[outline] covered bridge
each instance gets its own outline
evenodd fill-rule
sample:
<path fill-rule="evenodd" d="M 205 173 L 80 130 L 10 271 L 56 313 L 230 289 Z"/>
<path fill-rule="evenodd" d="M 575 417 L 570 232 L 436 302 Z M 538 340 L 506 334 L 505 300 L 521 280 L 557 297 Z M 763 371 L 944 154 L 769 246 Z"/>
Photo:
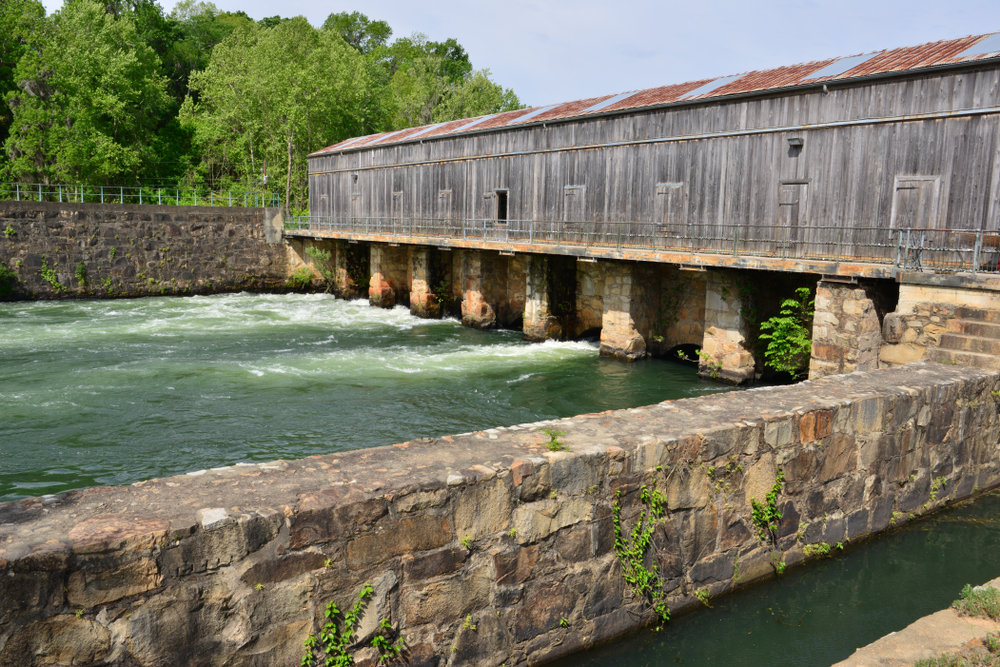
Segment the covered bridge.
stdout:
<path fill-rule="evenodd" d="M 996 272 L 1000 222 L 1000 32 L 628 92 L 349 139 L 309 155 L 310 219 L 291 223 L 291 235 L 371 241 L 369 292 L 374 302 L 410 300 L 432 303 L 425 294 L 447 283 L 462 302 L 463 319 L 498 324 L 521 322 L 533 338 L 601 329 L 602 350 L 628 359 L 647 354 L 657 344 L 704 343 L 724 370 L 737 364 L 736 380 L 751 373 L 741 308 L 723 297 L 737 285 L 777 275 L 750 273 L 737 280 L 719 268 L 780 272 L 814 285 L 822 278 L 866 283 L 879 317 L 875 328 L 895 306 L 900 276 L 911 271 Z M 391 260 L 395 243 L 424 245 L 427 266 L 443 266 L 436 250 L 475 249 L 486 259 L 456 268 L 459 252 L 415 291 L 413 258 Z M 497 287 L 495 299 L 484 285 L 497 264 L 504 282 L 520 270 L 523 303 Z M 684 320 L 693 308 L 698 327 L 655 322 L 665 306 Z M 865 364 L 845 361 L 841 344 L 827 370 L 844 370 Z M 604 268 L 561 266 L 559 257 L 600 262 Z M 676 303 L 676 283 L 686 295 L 702 290 L 699 302 Z M 677 269 L 712 269 L 699 280 L 675 273 Z M 548 291 L 536 299 L 532 296 L 532 270 Z M 562 317 L 553 303 L 574 303 L 572 317 Z M 605 260 L 640 262 L 635 272 Z M 877 349 L 854 353 L 879 364 Z M 609 309 L 623 291 L 635 297 Z M 553 285 L 570 281 L 576 283 L 558 295 Z M 545 258 L 544 268 L 532 269 L 532 258 Z M 507 258 L 525 255 L 524 268 Z"/>

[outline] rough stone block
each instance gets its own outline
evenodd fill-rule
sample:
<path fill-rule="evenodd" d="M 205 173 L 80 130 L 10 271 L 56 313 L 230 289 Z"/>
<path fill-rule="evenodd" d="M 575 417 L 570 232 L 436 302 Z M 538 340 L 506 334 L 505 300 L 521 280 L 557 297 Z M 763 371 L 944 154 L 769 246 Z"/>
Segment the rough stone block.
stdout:
<path fill-rule="evenodd" d="M 403 556 L 403 570 L 405 579 L 423 579 L 430 578 L 453 572 L 461 567 L 467 559 L 468 551 L 463 548 L 452 548 L 446 547 L 438 550 L 413 556 L 408 554 Z"/>
<path fill-rule="evenodd" d="M 564 501 L 544 500 L 520 505 L 514 512 L 514 525 L 517 530 L 517 539 L 522 545 L 534 543 L 562 528 L 584 521 L 593 520 L 594 508 L 590 501 L 580 498 L 570 498 Z"/>
<path fill-rule="evenodd" d="M 793 423 L 791 417 L 784 417 L 766 423 L 764 431 L 764 440 L 770 447 L 775 448 L 785 447 L 791 445 L 793 441 Z"/>
<path fill-rule="evenodd" d="M 462 573 L 445 580 L 430 583 L 419 589 L 404 585 L 401 597 L 401 604 L 406 624 L 411 627 L 429 623 L 444 625 L 462 618 L 468 613 L 486 606 L 490 600 L 491 580 L 486 567 L 479 567 Z"/>
<path fill-rule="evenodd" d="M 139 558 L 125 564 L 119 564 L 112 570 L 78 570 L 70 573 L 67 586 L 67 598 L 72 605 L 88 609 L 129 596 L 146 592 L 159 586 L 162 580 L 156 561 L 150 558 Z"/>
<path fill-rule="evenodd" d="M 455 500 L 455 531 L 460 538 L 469 537 L 477 538 L 509 529 L 511 520 L 512 496 L 505 481 L 499 477 L 492 480 L 465 487 Z"/>
<path fill-rule="evenodd" d="M 440 548 L 455 538 L 449 518 L 426 514 L 402 519 L 386 526 L 378 532 L 360 536 L 349 542 L 347 548 L 347 559 L 348 567 L 355 569 L 385 560 L 404 553 Z"/>

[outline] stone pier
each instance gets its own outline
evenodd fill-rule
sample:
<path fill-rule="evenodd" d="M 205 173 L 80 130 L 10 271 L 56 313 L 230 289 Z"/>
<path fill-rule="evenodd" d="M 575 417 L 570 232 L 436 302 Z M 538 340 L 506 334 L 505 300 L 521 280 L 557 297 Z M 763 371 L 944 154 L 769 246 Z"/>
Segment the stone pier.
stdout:
<path fill-rule="evenodd" d="M 744 295 L 741 294 L 741 286 L 735 275 L 710 270 L 707 275 L 705 305 L 705 326 L 702 347 L 702 356 L 699 366 L 699 375 L 736 384 L 747 382 L 754 378 L 755 362 L 752 354 L 747 348 L 749 326 L 742 312 Z"/>
<path fill-rule="evenodd" d="M 525 262 L 525 299 L 523 329 L 525 339 L 532 341 L 541 341 L 561 338 L 563 333 L 559 320 L 553 313 L 551 308 L 549 258 L 543 255 L 528 255 Z"/>
<path fill-rule="evenodd" d="M 432 284 L 431 249 L 424 246 L 409 246 L 408 251 L 408 269 L 409 301 L 410 311 L 414 316 L 424 318 L 435 318 L 441 315 L 441 304 Z"/>
<path fill-rule="evenodd" d="M 809 367 L 809 378 L 816 378 L 832 374 L 874 370 L 879 367 L 879 354 L 882 341 L 881 326 L 874 302 L 862 286 L 855 284 L 820 281 L 816 289 L 812 339 L 813 343 Z"/>
<path fill-rule="evenodd" d="M 600 350 L 601 355 L 625 361 L 633 361 L 644 358 L 647 354 L 647 340 L 651 328 L 650 287 L 650 277 L 646 268 L 639 264 L 627 263 L 610 263 L 605 267 L 602 324 Z"/>
<path fill-rule="evenodd" d="M 402 247 L 383 244 L 370 244 L 370 250 L 371 276 L 369 286 L 369 300 L 372 305 L 389 309 L 398 303 L 405 305 L 409 297 L 408 278 L 409 262 L 407 249 Z"/>

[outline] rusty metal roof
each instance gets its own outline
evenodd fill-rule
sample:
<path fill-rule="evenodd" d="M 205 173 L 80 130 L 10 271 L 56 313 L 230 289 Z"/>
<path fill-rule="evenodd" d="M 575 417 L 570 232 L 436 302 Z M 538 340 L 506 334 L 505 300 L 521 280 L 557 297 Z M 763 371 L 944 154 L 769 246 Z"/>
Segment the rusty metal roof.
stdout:
<path fill-rule="evenodd" d="M 979 60 L 1000 57 L 1000 33 L 987 34 L 824 60 L 795 65 L 591 98 L 564 103 L 464 119 L 349 139 L 315 152 L 311 156 L 428 139 L 470 132 L 480 132 L 492 129 L 512 129 L 521 125 L 585 117 L 592 114 L 628 111 L 679 103 L 710 100 L 731 95 L 763 92 L 858 78 L 881 74 L 909 72 L 927 68 L 962 64 Z"/>

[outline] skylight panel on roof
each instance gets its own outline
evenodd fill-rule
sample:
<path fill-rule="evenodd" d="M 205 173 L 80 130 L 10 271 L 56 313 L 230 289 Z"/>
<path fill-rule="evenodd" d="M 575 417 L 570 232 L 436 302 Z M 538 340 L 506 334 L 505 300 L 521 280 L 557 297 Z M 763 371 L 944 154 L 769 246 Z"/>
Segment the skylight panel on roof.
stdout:
<path fill-rule="evenodd" d="M 362 139 L 367 138 L 364 136 L 360 136 L 362 137 L 356 137 L 349 140 L 341 144 L 338 148 L 344 148 Z"/>
<path fill-rule="evenodd" d="M 984 40 L 970 47 L 958 55 L 958 57 L 972 57 L 996 52 L 1000 52 L 1000 33 L 995 33 Z"/>
<path fill-rule="evenodd" d="M 518 124 L 529 120 L 553 109 L 558 106 L 554 104 L 536 109 L 525 115 L 521 116 L 506 123 L 506 125 Z"/>
<path fill-rule="evenodd" d="M 878 53 L 847 57 L 840 59 L 830 64 L 816 72 L 802 79 L 805 80 L 838 76 L 862 64 L 875 57 Z"/>
<path fill-rule="evenodd" d="M 392 132 L 381 137 L 376 139 L 371 143 L 380 143 L 385 140 L 397 135 L 407 130 L 403 129 L 405 130 L 400 130 Z"/>
<path fill-rule="evenodd" d="M 717 79 L 698 88 L 684 95 L 682 99 L 687 99 L 707 94 L 716 90 L 744 76 L 741 74 L 739 75 L 733 75 Z"/>
<path fill-rule="evenodd" d="M 436 129 L 447 123 L 439 123 L 437 124 L 431 125 L 424 128 L 408 136 L 407 139 L 413 138 L 431 131 Z"/>
<path fill-rule="evenodd" d="M 460 132 L 492 118 L 497 114 L 491 114 L 472 121 L 454 130 L 456 132 Z"/>
<path fill-rule="evenodd" d="M 611 106 L 636 94 L 637 91 L 630 91 L 628 92 L 619 94 L 601 102 L 593 105 L 581 111 L 580 114 L 583 114 L 596 112 Z"/>

